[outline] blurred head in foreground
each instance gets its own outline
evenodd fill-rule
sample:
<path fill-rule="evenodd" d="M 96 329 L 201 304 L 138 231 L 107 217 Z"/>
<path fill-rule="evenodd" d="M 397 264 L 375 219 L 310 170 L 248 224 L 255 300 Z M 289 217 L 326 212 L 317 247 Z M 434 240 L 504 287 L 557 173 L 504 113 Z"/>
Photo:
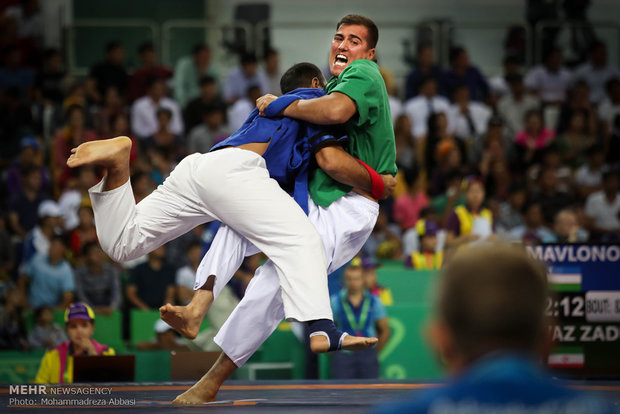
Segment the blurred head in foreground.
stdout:
<path fill-rule="evenodd" d="M 545 267 L 529 258 L 523 250 L 507 246 L 494 246 L 464 249 L 452 259 L 445 269 L 439 287 L 436 308 L 436 319 L 432 324 L 429 334 L 434 347 L 444 360 L 450 373 L 458 372 L 485 355 L 498 351 L 512 351 L 533 356 L 543 354 L 548 348 L 546 311 L 547 285 Z"/>

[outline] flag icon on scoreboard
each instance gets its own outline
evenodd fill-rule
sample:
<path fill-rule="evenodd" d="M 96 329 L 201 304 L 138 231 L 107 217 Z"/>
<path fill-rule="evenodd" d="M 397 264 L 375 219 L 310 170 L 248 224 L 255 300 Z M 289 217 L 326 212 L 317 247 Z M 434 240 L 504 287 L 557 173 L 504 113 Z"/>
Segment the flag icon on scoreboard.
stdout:
<path fill-rule="evenodd" d="M 549 268 L 548 275 L 548 280 L 550 289 L 556 291 L 581 291 L 582 277 L 580 267 L 558 267 L 554 266 Z"/>
<path fill-rule="evenodd" d="M 585 364 L 585 356 L 582 347 L 556 347 L 551 353 L 548 358 L 548 366 L 551 368 L 583 368 Z"/>

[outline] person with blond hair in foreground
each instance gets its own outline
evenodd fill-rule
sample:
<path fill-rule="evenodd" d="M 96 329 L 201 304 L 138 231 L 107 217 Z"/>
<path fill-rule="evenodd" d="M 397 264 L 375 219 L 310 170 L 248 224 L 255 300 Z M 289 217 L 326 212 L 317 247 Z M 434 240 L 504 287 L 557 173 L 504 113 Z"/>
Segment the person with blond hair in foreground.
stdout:
<path fill-rule="evenodd" d="M 529 258 L 521 248 L 495 246 L 465 248 L 457 253 L 444 270 L 439 287 L 435 308 L 435 317 L 428 330 L 430 342 L 452 376 L 447 384 L 406 400 L 377 406 L 373 412 L 380 414 L 397 413 L 525 413 L 581 413 L 585 414 L 612 413 L 612 407 L 604 402 L 564 386 L 560 381 L 551 378 L 542 367 L 541 360 L 548 352 L 551 343 L 548 331 L 548 318 L 545 312 L 548 296 L 545 266 Z"/>

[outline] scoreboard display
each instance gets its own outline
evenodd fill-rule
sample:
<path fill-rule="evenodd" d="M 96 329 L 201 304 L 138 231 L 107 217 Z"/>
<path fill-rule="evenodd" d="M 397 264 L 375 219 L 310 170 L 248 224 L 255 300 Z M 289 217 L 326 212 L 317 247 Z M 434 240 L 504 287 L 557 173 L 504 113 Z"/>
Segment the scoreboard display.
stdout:
<path fill-rule="evenodd" d="M 528 253 L 534 258 L 544 262 L 548 271 L 548 280 L 551 294 L 547 302 L 547 314 L 554 319 L 550 328 L 554 345 L 548 357 L 548 366 L 562 376 L 586 378 L 620 378 L 620 245 L 550 244 L 527 246 Z"/>

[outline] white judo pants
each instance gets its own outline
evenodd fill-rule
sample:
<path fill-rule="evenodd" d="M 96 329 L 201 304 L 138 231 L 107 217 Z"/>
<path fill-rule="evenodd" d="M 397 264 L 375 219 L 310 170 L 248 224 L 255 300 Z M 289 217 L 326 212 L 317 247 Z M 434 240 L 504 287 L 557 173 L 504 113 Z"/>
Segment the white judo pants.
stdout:
<path fill-rule="evenodd" d="M 283 298 L 275 264 L 269 259 L 265 264 L 258 268 L 241 301 L 219 331 L 214 340 L 237 366 L 242 366 L 278 326 L 285 316 Z M 351 192 L 332 203 L 328 208 L 320 207 L 309 200 L 309 219 L 319 232 L 323 241 L 328 264 L 327 273 L 333 272 L 351 260 L 360 250 L 374 228 L 379 210 L 378 204 L 358 194 Z M 203 259 L 197 271 L 196 285 L 201 286 L 211 274 L 216 276 L 213 292 L 216 297 L 242 263 L 245 256 L 253 254 L 258 251 L 251 243 L 229 227 L 222 226 L 213 241 L 210 249 Z"/>
<path fill-rule="evenodd" d="M 282 287 L 282 300 L 286 317 L 291 320 L 304 321 L 319 319 L 332 319 L 327 279 L 325 254 L 320 236 L 299 206 L 269 176 L 264 159 L 254 152 L 235 148 L 227 148 L 204 154 L 192 154 L 183 159 L 161 186 L 136 205 L 130 183 L 109 191 L 102 191 L 103 181 L 89 190 L 95 216 L 97 233 L 102 248 L 114 260 L 122 262 L 141 256 L 203 223 L 218 220 L 228 225 L 264 252 L 271 260 Z"/>

